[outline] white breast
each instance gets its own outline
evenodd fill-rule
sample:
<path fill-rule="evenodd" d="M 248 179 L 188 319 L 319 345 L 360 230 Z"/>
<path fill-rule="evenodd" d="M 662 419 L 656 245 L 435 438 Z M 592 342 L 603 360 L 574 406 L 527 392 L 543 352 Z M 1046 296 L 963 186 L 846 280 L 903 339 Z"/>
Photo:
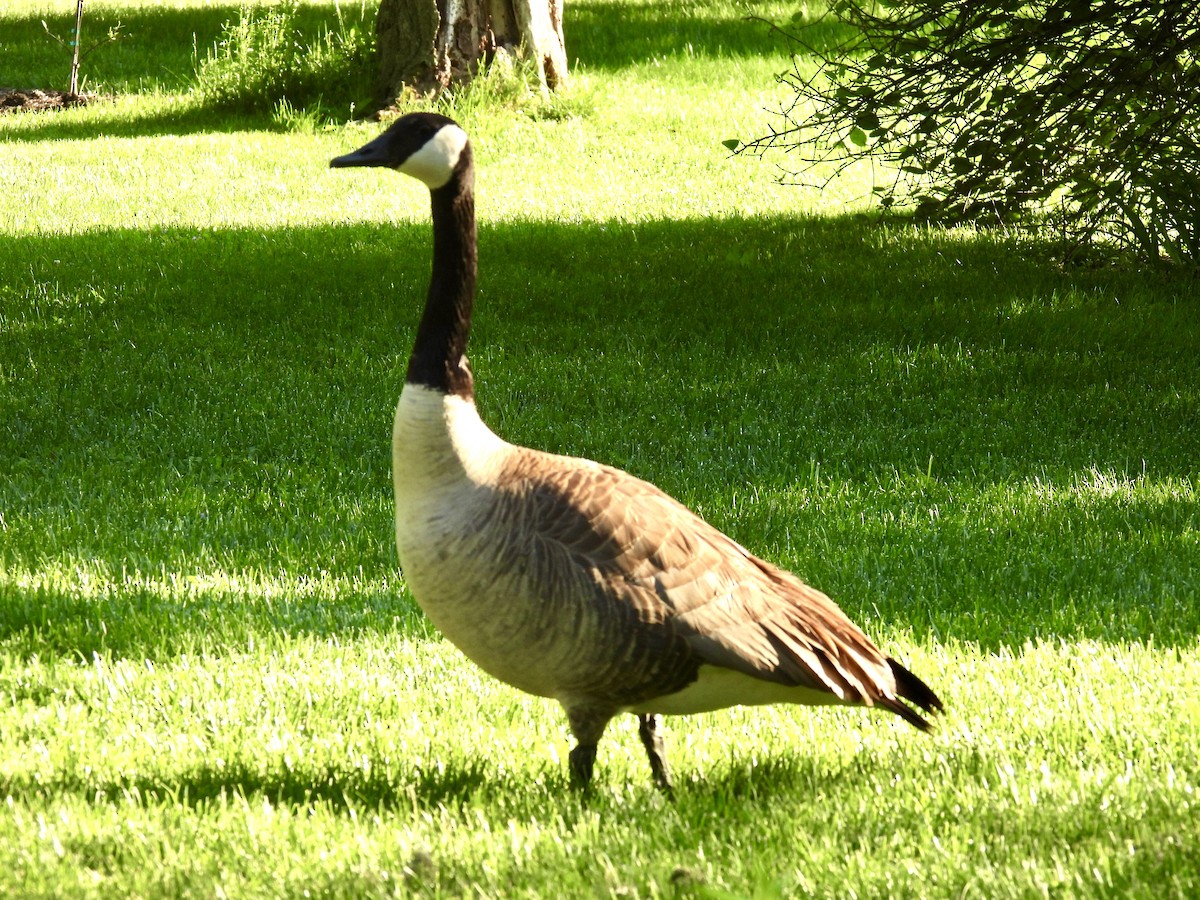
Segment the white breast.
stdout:
<path fill-rule="evenodd" d="M 498 437 L 480 419 L 472 401 L 419 386 L 405 385 L 397 408 L 393 436 L 393 471 L 397 549 L 405 580 L 412 594 L 434 625 L 474 662 L 494 676 L 527 692 L 548 696 L 556 691 L 555 672 L 539 670 L 521 622 L 535 601 L 520 590 L 514 574 L 501 566 L 507 535 L 490 523 L 499 499 L 498 479 L 515 448 Z"/>
<path fill-rule="evenodd" d="M 397 407 L 393 432 L 393 481 L 395 496 L 395 527 L 397 548 L 405 578 L 419 603 L 437 620 L 441 606 L 461 602 L 462 577 L 472 558 L 462 547 L 479 532 L 477 525 L 494 499 L 494 482 L 511 448 L 482 423 L 471 400 L 420 386 L 405 385 Z"/>
<path fill-rule="evenodd" d="M 398 508 L 402 503 L 411 510 L 418 511 L 429 505 L 442 505 L 444 491 L 491 485 L 513 447 L 493 433 L 479 417 L 473 401 L 423 386 L 408 384 L 403 389 L 395 414 L 393 434 L 393 479 Z"/>

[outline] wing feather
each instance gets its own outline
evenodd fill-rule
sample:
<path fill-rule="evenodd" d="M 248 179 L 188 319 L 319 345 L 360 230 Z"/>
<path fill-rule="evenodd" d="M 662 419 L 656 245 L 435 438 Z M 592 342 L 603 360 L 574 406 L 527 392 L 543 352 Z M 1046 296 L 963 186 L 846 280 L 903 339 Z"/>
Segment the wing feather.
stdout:
<path fill-rule="evenodd" d="M 592 584 L 592 601 L 600 608 L 622 607 L 640 623 L 665 633 L 649 655 L 626 654 L 626 663 L 644 668 L 644 695 L 662 675 L 656 668 L 694 678 L 699 664 L 721 666 L 767 681 L 825 691 L 843 701 L 910 710 L 897 700 L 897 680 L 892 663 L 829 597 L 782 569 L 760 559 L 656 487 L 611 467 L 566 457 L 536 456 L 540 459 L 524 459 L 525 479 L 516 478 L 531 512 L 528 522 L 543 547 L 555 546 L 562 566 L 571 565 Z"/>

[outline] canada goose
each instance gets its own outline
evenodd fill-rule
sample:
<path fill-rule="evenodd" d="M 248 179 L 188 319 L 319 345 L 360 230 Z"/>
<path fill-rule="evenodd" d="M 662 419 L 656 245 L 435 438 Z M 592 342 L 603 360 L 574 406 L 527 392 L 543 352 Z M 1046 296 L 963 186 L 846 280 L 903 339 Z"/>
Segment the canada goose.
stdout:
<path fill-rule="evenodd" d="M 568 756 L 572 784 L 585 788 L 590 784 L 598 742 L 608 722 L 621 712 L 635 713 L 656 783 L 671 789 L 659 728 L 659 715 L 697 713 L 736 705 L 841 703 L 884 707 L 925 731 L 931 725 L 903 700 L 930 714 L 943 708 L 940 700 L 921 680 L 881 652 L 829 598 L 792 575 L 758 558 L 654 486 L 627 473 L 589 460 L 554 455 L 509 444 L 493 433 L 478 416 L 466 356 L 476 278 L 473 151 L 464 131 L 449 118 L 427 112 L 405 115 L 360 150 L 332 159 L 332 167 L 388 167 L 422 181 L 431 191 L 433 238 L 432 280 L 394 419 L 392 444 L 396 543 L 404 576 L 416 601 L 442 633 L 485 671 L 520 690 L 560 702 L 577 743 Z"/>

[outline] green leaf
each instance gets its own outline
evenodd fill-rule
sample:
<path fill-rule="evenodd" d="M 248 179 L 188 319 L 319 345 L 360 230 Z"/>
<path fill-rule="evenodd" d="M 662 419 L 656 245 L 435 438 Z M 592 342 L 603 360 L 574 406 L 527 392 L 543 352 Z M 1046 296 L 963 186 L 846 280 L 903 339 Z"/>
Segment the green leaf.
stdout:
<path fill-rule="evenodd" d="M 950 164 L 950 169 L 956 175 L 962 175 L 972 171 L 976 168 L 970 160 L 960 156 L 951 157 Z"/>
<path fill-rule="evenodd" d="M 723 146 L 724 146 L 732 152 L 736 152 L 741 144 L 740 139 L 728 139 L 721 142 Z"/>
<path fill-rule="evenodd" d="M 875 111 L 870 109 L 864 109 L 858 113 L 855 122 L 856 126 L 866 131 L 870 131 L 877 130 L 880 126 L 880 121 L 879 117 Z"/>
<path fill-rule="evenodd" d="M 865 132 L 860 128 L 856 126 L 849 133 L 848 137 L 851 142 L 857 146 L 861 147 L 865 147 L 867 143 L 867 137 Z"/>

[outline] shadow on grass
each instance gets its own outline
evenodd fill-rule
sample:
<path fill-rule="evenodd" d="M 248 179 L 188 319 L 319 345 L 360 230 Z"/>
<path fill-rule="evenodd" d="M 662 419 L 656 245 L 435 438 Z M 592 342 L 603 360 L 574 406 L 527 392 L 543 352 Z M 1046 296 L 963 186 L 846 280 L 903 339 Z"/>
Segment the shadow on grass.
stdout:
<path fill-rule="evenodd" d="M 613 70 L 674 53 L 738 56 L 777 54 L 786 47 L 768 22 L 754 17 L 760 14 L 754 2 L 732 12 L 724 1 L 718 10 L 703 2 L 637 5 L 587 0 L 566 6 L 564 28 L 569 56 L 589 69 Z M 157 9 L 151 6 L 121 8 L 119 4 L 86 12 L 83 43 L 100 38 L 119 23 L 123 39 L 98 49 L 84 61 L 83 72 L 92 83 L 112 85 L 128 84 L 135 90 L 184 91 L 190 84 L 197 54 L 202 57 L 219 37 L 224 23 L 239 21 L 242 7 L 235 3 Z M 65 87 L 71 55 L 46 35 L 42 20 L 57 34 L 68 35 L 73 25 L 73 7 L 57 17 L 39 15 L 0 17 L 5 32 L 5 87 Z M 338 7 L 333 0 L 300 5 L 295 21 L 301 34 L 312 40 L 338 22 Z M 820 49 L 831 47 L 847 36 L 846 26 L 831 22 L 810 28 L 808 41 Z M 357 22 L 358 10 L 341 13 Z"/>
<path fill-rule="evenodd" d="M 23 783 L 19 779 L 0 780 L 0 788 L 11 797 L 57 796 L 74 792 L 94 802 L 133 802 L 149 806 L 167 803 L 201 809 L 216 804 L 252 802 L 261 805 L 263 798 L 278 806 L 295 807 L 326 806 L 338 813 L 369 811 L 456 808 L 474 800 L 499 801 L 511 785 L 484 761 L 474 760 L 426 767 L 416 766 L 397 772 L 379 764 L 368 770 L 337 770 L 313 771 L 302 768 L 263 771 L 240 762 L 194 767 L 169 780 L 150 778 L 118 778 L 107 782 L 75 772 L 52 782 Z"/>
<path fill-rule="evenodd" d="M 81 141 L 96 138 L 132 138 L 150 136 L 204 134 L 220 134 L 250 131 L 279 131 L 285 128 L 268 113 L 220 112 L 190 101 L 177 104 L 159 105 L 154 111 L 131 114 L 115 110 L 110 114 L 95 115 L 98 106 L 112 105 L 112 101 L 102 99 L 93 104 L 86 115 L 71 111 L 53 111 L 21 113 L 25 120 L 20 128 L 0 132 L 0 146 L 7 142 L 31 142 L 55 140 Z"/>
<path fill-rule="evenodd" d="M 93 10 L 89 4 L 83 23 L 83 47 L 103 39 L 111 27 L 121 26 L 121 40 L 100 47 L 84 59 L 80 68 L 85 90 L 98 84 L 111 86 L 126 85 L 133 91 L 181 92 L 187 89 L 193 72 L 196 50 L 202 55 L 220 34 L 222 22 L 239 20 L 239 5 L 235 4 L 173 8 L 102 6 Z M 60 7 L 60 15 L 0 16 L 4 34 L 5 63 L 2 84 L 11 87 L 65 88 L 71 61 L 70 53 L 47 36 L 42 24 L 43 18 L 51 31 L 65 38 L 74 28 L 74 4 Z"/>
<path fill-rule="evenodd" d="M 84 18 L 82 43 L 85 48 L 103 39 L 110 29 L 120 25 L 120 40 L 101 46 L 82 60 L 83 88 L 93 84 L 136 92 L 157 91 L 167 93 L 183 93 L 192 85 L 197 59 L 203 59 L 221 36 L 224 23 L 239 23 L 244 9 L 258 4 L 231 3 L 214 5 L 122 7 L 119 1 L 93 9 L 89 5 Z M 4 31 L 5 66 L 2 85 L 10 87 L 65 88 L 71 60 L 70 53 L 48 37 L 42 24 L 44 18 L 51 32 L 67 37 L 74 27 L 74 5 L 61 7 L 61 16 L 32 15 L 23 17 L 0 16 Z M 326 29 L 335 30 L 339 20 L 338 5 L 332 0 L 298 4 L 293 21 L 304 42 L 316 41 Z M 358 5 L 340 14 L 357 23 Z"/>
<path fill-rule="evenodd" d="M 787 28 L 787 21 L 774 21 L 769 10 L 759 11 L 760 4 L 748 3 L 738 12 L 715 11 L 701 3 L 624 5 L 616 7 L 611 3 L 584 0 L 566 5 L 564 26 L 568 55 L 589 70 L 612 71 L 670 56 L 697 56 L 714 58 L 777 57 L 796 49 L 776 26 Z M 819 51 L 830 50 L 843 42 L 853 33 L 852 29 L 831 17 L 806 28 L 804 35 L 807 46 Z"/>
<path fill-rule="evenodd" d="M 615 785 L 609 772 L 597 770 L 594 794 L 582 795 L 570 787 L 565 769 L 513 779 L 486 759 L 486 746 L 482 757 L 445 759 L 429 764 L 403 762 L 388 764 L 375 760 L 361 768 L 284 767 L 283 760 L 273 760 L 279 768 L 262 767 L 239 760 L 191 767 L 167 779 L 150 777 L 102 777 L 90 772 L 64 771 L 55 780 L 0 779 L 0 790 L 17 799 L 77 794 L 94 802 L 133 802 L 148 806 L 166 803 L 201 808 L 216 804 L 270 801 L 273 805 L 300 808 L 324 805 L 337 814 L 350 813 L 449 809 L 456 812 L 468 805 L 505 810 L 517 819 L 544 812 L 547 803 L 560 803 L 568 817 L 572 809 L 611 802 L 606 796 L 615 786 L 619 804 L 647 802 L 655 805 L 662 796 L 640 767 L 628 785 Z M 825 793 L 854 792 L 857 778 L 869 777 L 878 760 L 854 760 L 834 770 L 824 760 L 798 752 L 786 752 L 753 761 L 739 753 L 710 772 L 694 772 L 686 783 L 675 784 L 677 808 L 686 820 L 693 808 L 707 819 L 716 805 L 748 806 Z M 696 824 L 701 832 L 708 827 L 704 821 Z"/>
<path fill-rule="evenodd" d="M 119 24 L 123 39 L 98 49 L 83 63 L 84 91 L 99 85 L 101 96 L 85 114 L 21 113 L 17 127 L 0 129 L 0 141 L 83 140 L 98 136 L 127 137 L 171 134 L 220 133 L 243 130 L 268 130 L 278 128 L 270 115 L 212 109 L 197 100 L 171 108 L 149 101 L 145 112 L 109 111 L 104 96 L 116 93 L 186 94 L 194 87 L 196 67 L 220 37 L 225 22 L 239 22 L 243 8 L 232 4 L 218 6 L 111 8 L 88 12 L 84 24 L 84 45 Z M 4 87 L 64 87 L 71 58 L 45 34 L 40 16 L 1 19 L 5 33 Z M 326 29 L 336 29 L 339 12 L 333 1 L 326 3 L 307 3 L 297 8 L 294 22 L 304 40 L 317 41 Z M 74 27 L 73 18 L 47 19 L 50 30 L 66 35 Z"/>
<path fill-rule="evenodd" d="M 277 806 L 303 809 L 323 805 L 336 814 L 447 809 L 456 812 L 469 805 L 505 810 L 517 819 L 543 812 L 548 804 L 558 803 L 569 818 L 573 809 L 610 802 L 604 795 L 613 788 L 605 771 L 598 771 L 594 795 L 581 795 L 570 786 L 565 771 L 514 780 L 484 758 L 442 760 L 430 765 L 401 763 L 399 768 L 376 761 L 361 769 L 294 767 L 262 768 L 239 761 L 191 767 L 168 778 L 140 777 L 102 778 L 93 773 L 64 771 L 54 780 L 0 779 L 0 790 L 17 800 L 75 794 L 95 803 L 132 802 L 147 806 L 166 804 L 204 809 L 214 804 L 245 803 L 260 807 L 264 799 Z M 823 793 L 854 792 L 855 772 L 864 773 L 857 762 L 832 772 L 818 759 L 795 752 L 753 761 L 737 759 L 710 772 L 694 774 L 686 783 L 676 785 L 677 808 L 685 819 L 693 808 L 706 820 L 716 805 L 750 806 Z M 639 771 L 629 785 L 617 786 L 618 803 L 656 803 L 661 795 L 647 774 Z M 708 822 L 695 822 L 699 831 L 707 830 Z"/>
<path fill-rule="evenodd" d="M 760 759 L 751 759 L 751 748 L 747 747 L 743 754 L 731 749 L 731 760 L 706 772 L 695 772 L 687 783 L 677 787 L 678 796 L 695 805 L 697 809 L 711 809 L 729 804 L 749 806 L 781 797 L 816 796 L 822 791 L 835 792 L 853 781 L 852 776 L 841 770 L 830 770 L 823 759 L 794 752 L 766 756 Z"/>
<path fill-rule="evenodd" d="M 765 21 L 711 10 L 702 4 L 628 6 L 602 2 L 567 4 L 565 25 L 569 57 L 591 71 L 613 71 L 665 56 L 676 55 L 734 58 L 787 52 L 786 40 Z M 83 66 L 88 82 L 109 90 L 184 94 L 192 88 L 197 57 L 202 58 L 220 35 L 223 23 L 239 21 L 240 9 L 236 4 L 205 7 L 108 9 L 89 14 L 85 22 L 87 33 L 101 35 L 120 22 L 124 39 L 97 51 Z M 160 108 L 138 114 L 91 112 L 85 117 L 49 112 L 23 115 L 21 126 L 0 130 L 0 141 L 83 140 L 100 135 L 126 137 L 277 128 L 271 116 L 224 112 L 195 103 L 178 109 Z M 70 59 L 44 32 L 39 16 L 5 19 L 5 86 L 32 88 L 64 87 Z M 315 40 L 324 29 L 336 26 L 338 11 L 332 2 L 306 4 L 298 8 L 296 23 L 301 33 Z M 805 39 L 821 50 L 845 38 L 846 27 L 833 23 L 809 28 Z M 66 34 L 74 24 L 65 18 L 48 22 L 53 30 Z"/>
<path fill-rule="evenodd" d="M 1200 613 L 1185 602 L 1200 576 L 1186 539 L 1200 527 L 1200 513 L 1169 487 L 1192 490 L 1197 476 L 1200 324 L 1193 282 L 1113 271 L 1064 273 L 1011 243 L 895 229 L 872 220 L 763 218 L 626 224 L 488 223 L 481 228 L 481 292 L 472 351 L 484 417 L 510 441 L 606 460 L 662 485 L 755 549 L 829 590 L 854 615 L 885 614 L 894 627 L 993 644 L 1019 643 L 1032 634 L 1182 641 L 1200 632 Z M 290 629 L 332 634 L 396 615 L 378 586 L 394 575 L 388 467 L 390 421 L 428 273 L 428 227 L 416 225 L 251 231 L 127 230 L 67 236 L 0 237 L 0 255 L 22 262 L 0 281 L 0 563 L 8 573 L 58 570 L 62 577 L 33 588 L 10 576 L 0 582 L 0 641 L 35 652 L 156 656 L 192 647 L 200 624 L 215 641 Z M 320 592 L 269 609 L 252 593 L 202 591 L 186 606 L 137 585 L 157 574 L 273 573 L 362 584 L 336 603 Z M 1109 512 L 1088 505 L 989 521 L 977 498 L 1011 483 L 1064 491 L 1083 478 L 1137 479 L 1144 470 L 1163 492 L 1115 496 Z M 754 501 L 759 488 L 809 498 L 792 507 Z M 101 596 L 80 587 L 85 576 L 113 583 Z M 832 520 L 820 504 L 847 505 Z"/>

